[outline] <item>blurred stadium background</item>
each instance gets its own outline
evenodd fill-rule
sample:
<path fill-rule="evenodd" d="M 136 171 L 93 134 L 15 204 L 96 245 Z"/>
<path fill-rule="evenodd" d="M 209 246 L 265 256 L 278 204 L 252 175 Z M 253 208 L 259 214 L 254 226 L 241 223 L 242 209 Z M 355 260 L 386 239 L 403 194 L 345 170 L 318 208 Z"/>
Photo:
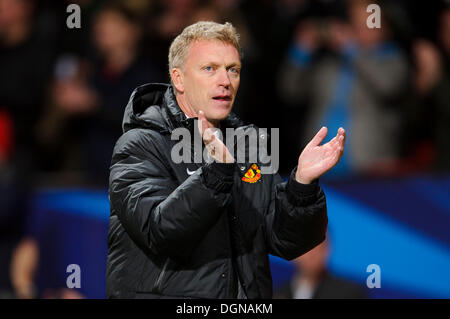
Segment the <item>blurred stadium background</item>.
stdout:
<path fill-rule="evenodd" d="M 286 177 L 295 165 L 299 153 L 314 131 L 324 125 L 335 131 L 338 126 L 344 126 L 348 133 L 347 151 L 341 163 L 321 180 L 327 195 L 331 249 L 328 267 L 331 273 L 364 286 L 369 275 L 365 267 L 377 263 L 381 269 L 381 287 L 368 290 L 369 298 L 450 298 L 450 105 L 450 5 L 449 1 L 279 0 L 152 0 L 100 1 L 0 0 L 0 298 L 104 298 L 109 208 L 107 189 L 109 162 L 115 140 L 120 136 L 123 109 L 133 88 L 146 82 L 167 82 L 167 53 L 171 40 L 187 25 L 200 20 L 231 21 L 241 34 L 244 57 L 242 80 L 234 111 L 245 121 L 267 128 L 280 127 L 281 174 Z M 292 263 L 270 256 L 275 290 L 287 282 L 295 272 Z M 376 2 L 381 8 L 382 28 L 371 30 L 366 27 L 367 6 Z M 81 289 L 65 290 L 68 264 L 78 264 L 81 269 Z M 73 2 L 81 7 L 81 29 L 68 29 L 66 7 Z"/>

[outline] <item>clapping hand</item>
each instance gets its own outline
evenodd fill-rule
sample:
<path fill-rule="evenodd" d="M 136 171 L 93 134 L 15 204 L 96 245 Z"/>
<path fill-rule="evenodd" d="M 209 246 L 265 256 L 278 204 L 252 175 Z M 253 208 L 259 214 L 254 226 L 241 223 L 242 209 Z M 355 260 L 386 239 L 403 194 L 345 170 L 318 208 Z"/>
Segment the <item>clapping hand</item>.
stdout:
<path fill-rule="evenodd" d="M 327 143 L 322 145 L 319 145 L 327 135 L 328 130 L 326 127 L 322 127 L 314 137 L 307 145 L 299 156 L 297 171 L 295 177 L 297 181 L 304 184 L 308 184 L 323 175 L 338 163 L 344 151 L 345 137 L 345 131 L 343 128 L 339 128 L 336 136 Z"/>

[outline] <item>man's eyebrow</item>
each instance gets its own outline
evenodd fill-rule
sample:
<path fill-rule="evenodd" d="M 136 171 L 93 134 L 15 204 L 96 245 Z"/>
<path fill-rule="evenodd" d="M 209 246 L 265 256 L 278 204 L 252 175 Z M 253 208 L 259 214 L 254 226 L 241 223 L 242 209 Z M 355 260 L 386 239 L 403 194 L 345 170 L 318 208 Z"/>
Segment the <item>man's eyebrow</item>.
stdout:
<path fill-rule="evenodd" d="M 200 67 L 203 67 L 201 68 L 208 66 L 218 67 L 222 64 L 221 63 L 209 61 L 210 62 L 206 62 L 200 63 Z M 232 67 L 236 67 L 240 69 L 242 67 L 241 63 L 237 62 L 233 62 L 231 63 L 226 65 L 226 69 L 228 69 Z"/>
<path fill-rule="evenodd" d="M 220 65 L 218 63 L 209 61 L 209 62 L 200 63 L 200 66 L 203 67 L 208 66 L 212 66 L 216 67 Z"/>
<path fill-rule="evenodd" d="M 231 63 L 227 65 L 227 68 L 236 67 L 241 68 L 241 63 L 233 62 L 235 63 Z"/>
<path fill-rule="evenodd" d="M 199 64 L 201 69 L 207 66 L 219 67 L 221 64 L 222 63 L 212 61 L 208 61 L 206 62 L 202 62 Z M 238 62 L 233 62 L 231 63 L 226 65 L 225 68 L 227 69 L 231 68 L 236 67 L 239 69 L 243 68 L 242 67 L 242 64 Z"/>

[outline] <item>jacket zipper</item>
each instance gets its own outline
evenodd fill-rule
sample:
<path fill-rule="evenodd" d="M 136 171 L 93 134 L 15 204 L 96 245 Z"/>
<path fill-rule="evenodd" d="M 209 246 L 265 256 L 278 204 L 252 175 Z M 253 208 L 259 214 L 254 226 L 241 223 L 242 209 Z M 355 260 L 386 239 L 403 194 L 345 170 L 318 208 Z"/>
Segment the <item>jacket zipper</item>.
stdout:
<path fill-rule="evenodd" d="M 159 275 L 156 281 L 155 285 L 158 292 L 161 292 L 162 290 L 162 281 L 167 268 L 170 260 L 171 259 L 167 258 L 164 264 L 160 274 Z"/>

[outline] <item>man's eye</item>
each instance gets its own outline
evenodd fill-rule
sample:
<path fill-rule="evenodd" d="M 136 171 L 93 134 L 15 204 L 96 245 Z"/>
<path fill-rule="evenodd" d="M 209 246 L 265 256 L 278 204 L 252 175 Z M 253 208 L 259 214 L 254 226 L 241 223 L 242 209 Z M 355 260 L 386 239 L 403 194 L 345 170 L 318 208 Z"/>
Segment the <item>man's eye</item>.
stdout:
<path fill-rule="evenodd" d="M 206 66 L 204 69 L 209 72 L 210 71 L 211 71 L 214 69 L 210 66 Z"/>
<path fill-rule="evenodd" d="M 239 74 L 239 70 L 236 68 L 230 68 L 230 70 L 229 68 L 230 72 L 237 74 Z"/>

